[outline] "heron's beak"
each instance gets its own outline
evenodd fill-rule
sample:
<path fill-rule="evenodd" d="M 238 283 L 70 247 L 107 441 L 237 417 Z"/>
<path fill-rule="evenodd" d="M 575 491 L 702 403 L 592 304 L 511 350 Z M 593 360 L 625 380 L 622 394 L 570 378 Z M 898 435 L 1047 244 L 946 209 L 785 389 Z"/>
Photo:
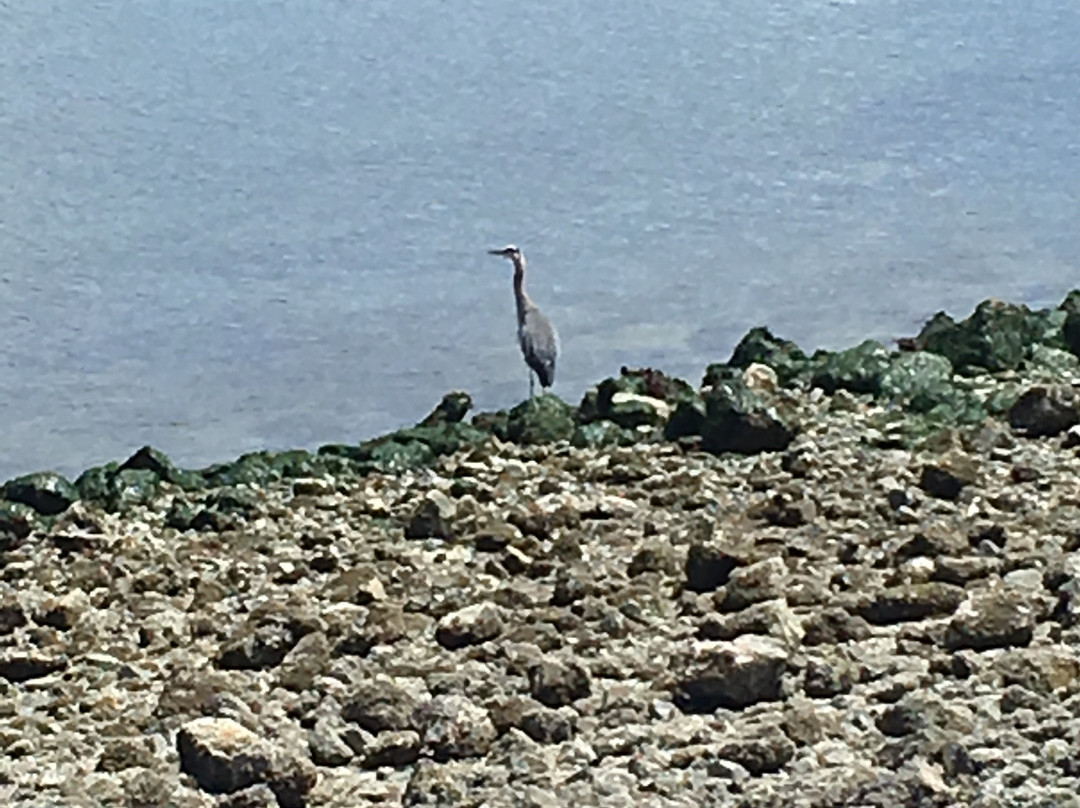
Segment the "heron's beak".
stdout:
<path fill-rule="evenodd" d="M 488 254 L 494 255 L 501 256 L 505 254 L 504 250 L 490 250 L 489 249 Z"/>

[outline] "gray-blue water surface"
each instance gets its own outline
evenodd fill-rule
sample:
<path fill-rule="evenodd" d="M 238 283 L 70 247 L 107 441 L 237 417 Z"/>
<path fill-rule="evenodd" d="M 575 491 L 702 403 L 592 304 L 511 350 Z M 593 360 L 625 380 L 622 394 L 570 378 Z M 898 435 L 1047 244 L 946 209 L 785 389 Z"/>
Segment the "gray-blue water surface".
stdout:
<path fill-rule="evenodd" d="M 71 473 L 152 443 L 192 467 L 246 452 L 358 440 L 417 420 L 449 389 L 467 389 L 483 409 L 513 405 L 527 393 L 527 375 L 517 350 L 509 264 L 484 252 L 513 241 L 530 257 L 532 295 L 557 324 L 563 345 L 555 391 L 570 401 L 622 364 L 655 365 L 697 381 L 706 363 L 725 358 L 746 328 L 762 323 L 812 349 L 910 334 L 938 308 L 963 316 L 988 295 L 1047 306 L 1077 285 L 1080 14 L 1069 2 L 733 0 L 685 3 L 468 0 L 251 2 L 14 0 L 0 8 L 0 336 L 4 348 L 0 477 L 44 467 Z"/>

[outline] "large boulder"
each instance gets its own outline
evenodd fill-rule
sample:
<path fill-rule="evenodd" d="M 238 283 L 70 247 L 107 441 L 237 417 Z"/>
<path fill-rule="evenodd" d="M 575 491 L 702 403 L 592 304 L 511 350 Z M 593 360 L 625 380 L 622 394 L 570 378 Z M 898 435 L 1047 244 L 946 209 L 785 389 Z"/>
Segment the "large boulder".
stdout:
<path fill-rule="evenodd" d="M 953 368 L 948 359 L 942 355 L 921 351 L 899 354 L 884 371 L 880 377 L 878 386 L 880 396 L 916 412 L 926 412 L 950 398 L 953 391 L 952 382 Z"/>
<path fill-rule="evenodd" d="M 193 490 L 205 486 L 205 480 L 199 472 L 183 470 L 178 468 L 165 453 L 147 445 L 139 449 L 119 467 L 120 471 L 129 470 L 140 470 L 151 471 L 162 481 L 174 484 L 187 490 Z"/>
<path fill-rule="evenodd" d="M 715 454 L 727 452 L 749 455 L 767 451 L 780 451 L 789 446 L 797 431 L 785 422 L 763 396 L 751 390 L 741 381 L 731 380 L 715 386 L 705 396 L 705 418 L 701 425 L 702 449 Z"/>
<path fill-rule="evenodd" d="M 545 393 L 522 402 L 510 411 L 507 427 L 508 438 L 514 442 L 522 444 L 543 444 L 572 439 L 575 429 L 575 424 L 572 407 L 551 393 Z"/>
<path fill-rule="evenodd" d="M 786 385 L 799 376 L 807 372 L 811 364 L 809 358 L 794 342 L 778 338 L 765 327 L 757 327 L 750 330 L 737 345 L 727 365 L 709 365 L 702 385 L 711 386 L 721 379 L 725 368 L 733 368 L 744 369 L 755 363 L 769 366 L 776 372 L 780 384 Z"/>
<path fill-rule="evenodd" d="M 1007 303 L 997 300 L 986 300 L 979 304 L 973 314 L 959 323 L 943 312 L 937 313 L 924 327 L 914 342 L 920 349 L 946 356 L 958 372 L 969 375 L 985 371 L 1016 370 L 1025 359 L 1030 345 L 1043 342 L 1059 347 L 1062 341 L 1061 333 L 1067 314 L 1062 310 L 1033 312 L 1027 306 Z"/>
<path fill-rule="evenodd" d="M 79 498 L 79 493 L 75 486 L 61 475 L 53 472 L 39 472 L 22 476 L 6 482 L 0 489 L 0 497 L 9 501 L 27 505 L 43 516 L 51 516 L 60 514 Z"/>
<path fill-rule="evenodd" d="M 882 378 L 890 368 L 892 361 L 892 353 L 879 342 L 872 340 L 867 340 L 856 347 L 834 353 L 826 353 L 817 358 L 818 366 L 813 375 L 812 385 L 823 389 L 830 394 L 839 389 L 844 389 L 854 393 L 868 393 L 876 396 L 880 393 Z"/>
<path fill-rule="evenodd" d="M 74 484 L 82 499 L 93 501 L 110 511 L 123 512 L 135 506 L 148 504 L 157 496 L 161 479 L 153 470 L 142 468 L 121 468 L 117 463 L 111 463 L 104 466 L 93 467 L 83 472 Z"/>
<path fill-rule="evenodd" d="M 695 399 L 696 393 L 688 382 L 650 368 L 634 369 L 622 367 L 619 376 L 606 379 L 585 394 L 578 408 L 578 420 L 585 425 L 600 420 L 608 420 L 625 429 L 635 429 L 642 426 L 659 428 L 667 422 L 674 407 L 680 402 Z"/>

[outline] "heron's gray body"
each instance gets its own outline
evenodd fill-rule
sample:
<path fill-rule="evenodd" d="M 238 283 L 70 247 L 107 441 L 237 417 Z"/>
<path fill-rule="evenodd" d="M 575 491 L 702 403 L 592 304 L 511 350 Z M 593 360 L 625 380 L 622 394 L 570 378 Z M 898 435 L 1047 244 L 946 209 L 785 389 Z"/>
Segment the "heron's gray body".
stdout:
<path fill-rule="evenodd" d="M 525 259 L 520 250 L 512 245 L 500 250 L 488 251 L 492 254 L 510 258 L 514 266 L 514 288 L 517 310 L 519 344 L 526 363 L 530 369 L 530 396 L 534 389 L 533 372 L 538 378 L 543 389 L 553 385 L 558 351 L 558 336 L 549 320 L 532 301 L 525 290 Z"/>

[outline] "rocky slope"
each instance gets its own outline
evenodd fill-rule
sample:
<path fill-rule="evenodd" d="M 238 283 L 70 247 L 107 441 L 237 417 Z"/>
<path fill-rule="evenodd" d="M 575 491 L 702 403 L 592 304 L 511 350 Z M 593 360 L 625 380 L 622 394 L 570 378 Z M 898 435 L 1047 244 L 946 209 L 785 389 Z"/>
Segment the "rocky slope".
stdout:
<path fill-rule="evenodd" d="M 630 371 L 602 383 L 574 408 L 550 396 L 466 422 L 467 396 L 450 395 L 424 424 L 365 444 L 247 458 L 209 469 L 182 472 L 151 448 L 71 482 L 45 473 L 7 482 L 0 515 L 0 804 L 27 806 L 627 806 L 1080 806 L 1080 400 L 1075 393 L 1080 326 L 1071 298 L 1047 313 L 989 301 L 961 324 L 939 316 L 900 353 L 871 342 L 844 352 L 808 356 L 762 329 L 750 333 L 727 364 L 710 367 L 700 390 L 652 371 Z"/>

